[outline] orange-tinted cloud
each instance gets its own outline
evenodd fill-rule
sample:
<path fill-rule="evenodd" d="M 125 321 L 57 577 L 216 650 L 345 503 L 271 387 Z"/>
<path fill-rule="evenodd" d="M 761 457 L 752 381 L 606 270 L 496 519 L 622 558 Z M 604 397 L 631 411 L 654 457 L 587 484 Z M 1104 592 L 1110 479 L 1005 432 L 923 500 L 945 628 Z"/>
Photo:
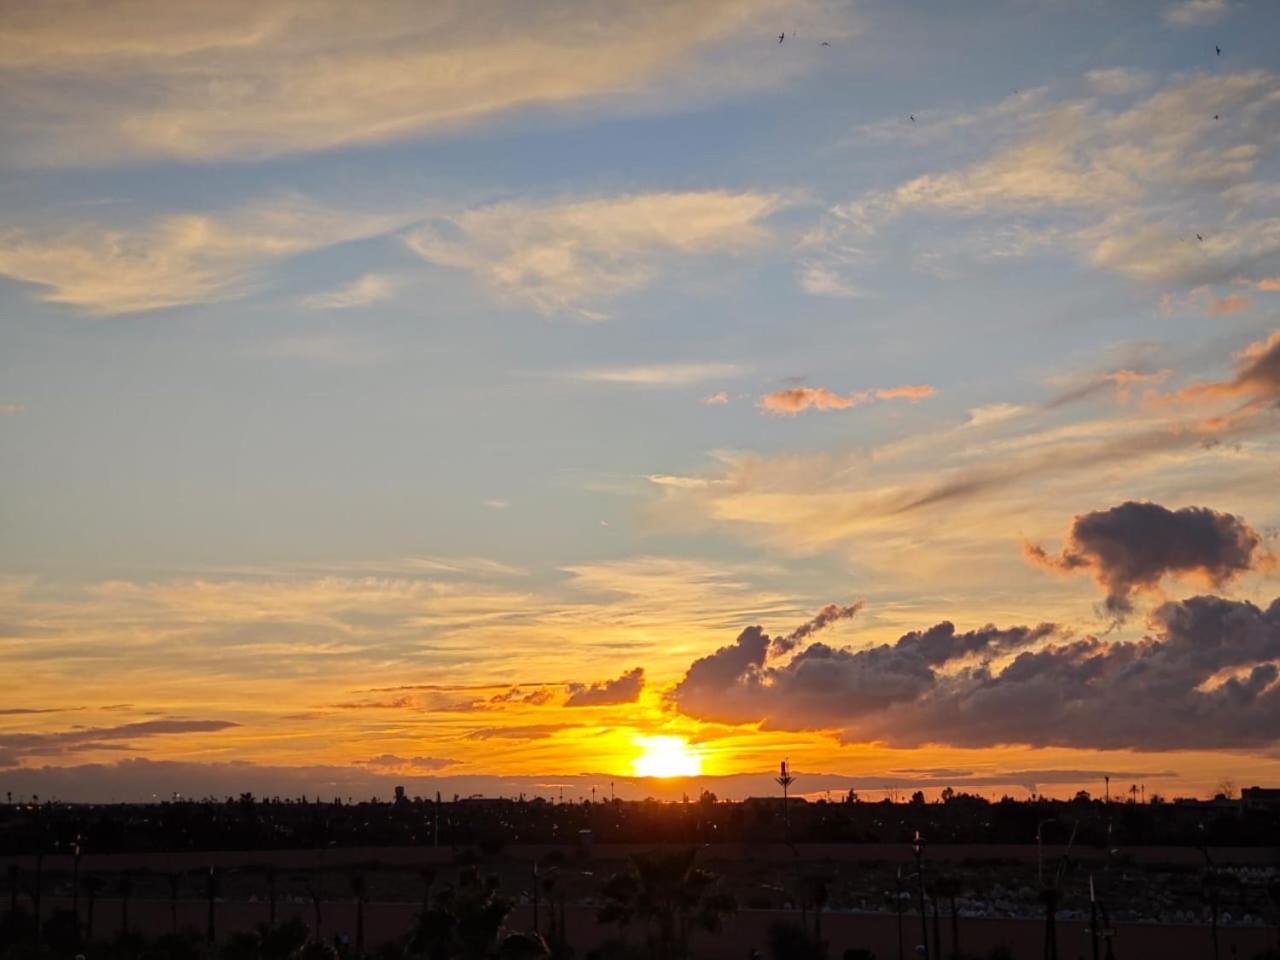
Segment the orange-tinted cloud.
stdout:
<path fill-rule="evenodd" d="M 1207 312 L 1211 316 L 1225 316 L 1232 315 L 1242 312 L 1252 303 L 1248 297 L 1240 294 L 1232 294 L 1211 300 Z"/>
<path fill-rule="evenodd" d="M 1169 399 L 1176 401 L 1189 401 L 1239 398 L 1248 401 L 1245 411 L 1251 411 L 1259 405 L 1280 397 L 1280 330 L 1275 330 L 1265 339 L 1251 344 L 1237 356 L 1236 374 L 1232 379 L 1225 381 L 1195 383 L 1176 392 Z"/>
<path fill-rule="evenodd" d="M 775 415 L 793 416 L 809 409 L 824 411 L 847 409 L 879 400 L 904 399 L 915 401 L 935 396 L 937 390 L 927 385 L 903 385 L 897 387 L 856 391 L 845 396 L 823 387 L 794 387 L 773 392 L 762 397 L 758 405 L 763 412 Z"/>

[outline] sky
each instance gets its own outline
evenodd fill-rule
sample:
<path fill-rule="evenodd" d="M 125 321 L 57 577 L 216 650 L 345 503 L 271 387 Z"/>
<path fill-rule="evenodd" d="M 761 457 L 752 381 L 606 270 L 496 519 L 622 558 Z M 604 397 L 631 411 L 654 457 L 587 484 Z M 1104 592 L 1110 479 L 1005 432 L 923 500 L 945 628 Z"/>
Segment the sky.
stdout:
<path fill-rule="evenodd" d="M 800 793 L 952 788 L 990 794 L 1101 792 L 1104 775 L 1173 797 L 1280 780 L 1280 487 L 1280 6 L 1264 0 L 998 0 L 961 4 L 815 0 L 369 2 L 13 2 L 0 13 L 0 790 L 78 800 L 256 792 L 386 796 L 395 782 L 423 791 L 583 795 L 612 781 L 636 796 L 694 787 L 635 780 L 635 774 L 689 771 L 725 796 L 772 790 L 769 773 L 789 757 Z"/>

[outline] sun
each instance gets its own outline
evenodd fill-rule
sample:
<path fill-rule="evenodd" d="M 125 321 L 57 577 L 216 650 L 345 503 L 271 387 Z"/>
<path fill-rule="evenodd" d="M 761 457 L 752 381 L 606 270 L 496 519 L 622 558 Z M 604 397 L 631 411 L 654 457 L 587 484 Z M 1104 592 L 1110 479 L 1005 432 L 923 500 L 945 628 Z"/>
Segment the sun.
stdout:
<path fill-rule="evenodd" d="M 637 736 L 634 741 L 643 751 L 632 761 L 635 776 L 665 778 L 699 776 L 702 769 L 702 755 L 690 747 L 686 739 L 679 736 Z"/>

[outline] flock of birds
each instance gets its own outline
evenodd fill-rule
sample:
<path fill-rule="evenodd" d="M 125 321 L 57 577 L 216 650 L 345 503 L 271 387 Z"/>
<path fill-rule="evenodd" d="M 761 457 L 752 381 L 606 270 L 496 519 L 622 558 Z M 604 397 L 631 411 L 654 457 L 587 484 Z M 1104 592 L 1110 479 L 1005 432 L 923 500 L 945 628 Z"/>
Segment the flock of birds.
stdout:
<path fill-rule="evenodd" d="M 777 38 L 778 44 L 782 44 L 788 36 L 785 31 L 779 34 Z M 1222 49 L 1219 44 L 1215 44 L 1215 55 L 1220 58 L 1222 54 Z M 908 114 L 908 120 L 912 123 L 917 122 L 914 113 Z M 1197 241 L 1203 243 L 1204 239 L 1203 235 L 1197 232 L 1195 235 Z M 826 47 L 831 47 L 830 41 L 821 41 L 820 45 Z M 1220 115 L 1215 113 L 1212 118 L 1216 121 L 1220 119 Z M 1018 89 L 1014 89 L 1014 95 L 1018 93 Z M 794 40 L 794 31 L 791 36 Z"/>

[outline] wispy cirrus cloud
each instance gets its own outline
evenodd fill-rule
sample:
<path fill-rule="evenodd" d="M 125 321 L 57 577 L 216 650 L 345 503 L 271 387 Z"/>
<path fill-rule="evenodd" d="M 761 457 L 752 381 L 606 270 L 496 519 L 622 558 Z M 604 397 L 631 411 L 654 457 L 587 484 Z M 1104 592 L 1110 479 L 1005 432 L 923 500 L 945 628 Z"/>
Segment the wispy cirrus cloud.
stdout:
<path fill-rule="evenodd" d="M 568 313 L 592 319 L 602 319 L 599 304 L 648 284 L 669 258 L 743 253 L 767 241 L 771 233 L 764 221 L 783 204 L 779 195 L 745 192 L 708 191 L 681 193 L 653 193 L 539 204 L 513 201 L 475 208 L 420 227 L 405 237 L 410 248 L 429 262 L 466 271 L 502 297 L 528 305 L 544 315 Z"/>
<path fill-rule="evenodd" d="M 1084 83 L 1094 96 L 1002 103 L 961 117 L 988 115 L 978 160 L 916 176 L 888 189 L 871 191 L 835 207 L 807 237 L 801 275 L 821 274 L 824 287 L 864 287 L 886 233 L 903 221 L 945 217 L 968 227 L 971 241 L 939 253 L 951 259 L 992 257 L 991 230 L 1018 229 L 1023 234 L 1016 244 L 996 244 L 1006 256 L 1061 251 L 1101 269 L 1146 282 L 1189 286 L 1226 282 L 1265 266 L 1280 249 L 1280 205 L 1268 162 L 1275 157 L 1280 116 L 1280 78 L 1265 70 L 1179 76 L 1147 94 L 1148 77 L 1117 67 L 1088 74 Z M 919 138 L 928 134 L 929 124 L 884 121 L 884 136 Z M 937 122 L 954 134 L 956 118 L 943 116 Z"/>
<path fill-rule="evenodd" d="M 1280 334 L 1247 347 L 1236 359 L 1234 375 L 1196 380 L 1190 371 L 1123 369 L 1065 378 L 1056 392 L 1041 403 L 993 404 L 975 409 L 958 424 L 876 444 L 815 453 L 771 456 L 745 451 L 719 452 L 707 471 L 649 477 L 656 495 L 650 510 L 656 524 L 721 530 L 756 544 L 801 555 L 825 552 L 874 566 L 882 580 L 902 569 L 907 583 L 918 584 L 920 576 L 973 587 L 980 567 L 1019 579 L 1017 544 L 1026 539 L 1026 531 L 1050 522 L 1049 504 L 1095 499 L 1105 490 L 1118 501 L 1140 495 L 1155 499 L 1168 496 L 1157 478 L 1169 469 L 1197 479 L 1201 490 L 1236 497 L 1256 515 L 1271 516 L 1268 500 L 1228 482 L 1219 464 L 1229 444 L 1262 444 L 1246 456 L 1260 478 L 1274 467 L 1274 457 L 1263 442 L 1275 425 L 1274 398 L 1280 395 L 1274 360 L 1280 353 Z"/>
<path fill-rule="evenodd" d="M 384 274 L 366 273 L 347 284 L 330 291 L 314 294 L 304 298 L 301 302 L 304 307 L 323 310 L 343 310 L 364 306 L 389 299 L 395 294 L 396 286 L 394 278 Z"/>
<path fill-rule="evenodd" d="M 643 387 L 677 387 L 694 385 L 710 381 L 739 378 L 751 369 L 737 364 L 719 362 L 703 363 L 677 363 L 637 366 L 596 368 L 569 373 L 569 378 L 586 382 Z"/>
<path fill-rule="evenodd" d="M 169 307 L 241 298 L 262 282 L 264 269 L 290 258 L 341 243 L 373 237 L 396 229 L 417 218 L 413 213 L 365 213 L 328 207 L 297 195 L 285 195 L 217 213 L 168 214 L 134 226 L 107 226 L 96 223 L 81 223 L 66 227 L 12 227 L 0 233 L 0 275 L 41 287 L 40 299 L 100 316 L 145 312 Z"/>
<path fill-rule="evenodd" d="M 161 0 L 137 0 L 126 5 L 30 4 L 6 11 L 6 30 L 0 41 L 0 88 L 13 132 L 0 154 L 22 163 L 79 165 L 158 157 L 193 161 L 254 158 L 381 142 L 452 130 L 526 106 L 569 107 L 607 98 L 670 103 L 769 85 L 801 68 L 778 58 L 744 67 L 726 54 L 727 45 L 784 5 L 777 1 L 665 0 L 603 11 L 585 0 L 556 0 L 531 6 L 502 0 L 434 2 L 429 9 L 401 0 L 385 0 L 357 7 L 334 0 L 258 4 L 243 0 L 177 9 Z"/>
<path fill-rule="evenodd" d="M 177 718 L 164 718 L 103 727 L 80 727 L 52 732 L 0 732 L 0 752 L 14 757 L 14 766 L 18 760 L 82 753 L 105 749 L 119 749 L 121 741 L 129 744 L 159 736 L 221 732 L 241 725 L 232 721 Z"/>
<path fill-rule="evenodd" d="M 1215 22 L 1222 18 L 1229 10 L 1228 0 L 1181 0 L 1165 8 L 1163 18 L 1167 23 L 1181 27 L 1191 27 L 1200 26 Z"/>

